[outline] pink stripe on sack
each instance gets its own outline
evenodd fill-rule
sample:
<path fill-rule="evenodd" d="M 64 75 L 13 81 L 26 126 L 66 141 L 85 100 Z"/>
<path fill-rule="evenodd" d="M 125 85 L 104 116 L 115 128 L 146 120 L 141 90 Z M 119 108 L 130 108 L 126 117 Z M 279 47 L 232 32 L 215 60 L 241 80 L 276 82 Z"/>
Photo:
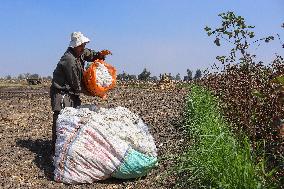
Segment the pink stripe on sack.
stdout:
<path fill-rule="evenodd" d="M 60 174 L 57 175 L 56 181 L 62 182 L 64 177 L 64 173 L 65 169 L 64 168 L 64 164 L 65 166 L 67 161 L 66 158 L 67 154 L 69 150 L 74 142 L 79 133 L 78 131 L 81 127 L 81 126 L 79 123 L 75 128 L 73 132 L 72 132 L 70 136 L 67 140 L 67 141 L 64 145 L 62 149 L 61 158 L 61 160 L 59 162 L 59 170 Z"/>

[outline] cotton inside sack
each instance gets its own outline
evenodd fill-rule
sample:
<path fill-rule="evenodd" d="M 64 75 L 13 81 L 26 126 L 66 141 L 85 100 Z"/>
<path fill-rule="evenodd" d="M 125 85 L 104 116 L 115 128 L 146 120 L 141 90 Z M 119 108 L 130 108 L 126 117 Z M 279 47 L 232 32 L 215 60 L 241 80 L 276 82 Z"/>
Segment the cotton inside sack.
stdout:
<path fill-rule="evenodd" d="M 149 132 L 147 125 L 143 123 L 142 119 L 124 107 L 120 107 L 108 109 L 100 108 L 95 112 L 85 108 L 75 109 L 71 107 L 67 107 L 61 111 L 57 121 L 57 136 L 55 157 L 54 166 L 55 166 L 54 177 L 57 182 L 71 183 L 91 183 L 98 180 L 103 180 L 112 177 L 120 178 L 124 179 L 140 177 L 146 175 L 157 163 L 157 150 L 152 136 Z"/>
<path fill-rule="evenodd" d="M 115 87 L 116 83 L 116 69 L 102 60 L 97 60 L 91 64 L 84 73 L 84 82 L 86 87 L 89 92 L 95 96 L 100 96 L 98 97 L 106 98 L 107 94 L 106 96 L 107 91 Z"/>

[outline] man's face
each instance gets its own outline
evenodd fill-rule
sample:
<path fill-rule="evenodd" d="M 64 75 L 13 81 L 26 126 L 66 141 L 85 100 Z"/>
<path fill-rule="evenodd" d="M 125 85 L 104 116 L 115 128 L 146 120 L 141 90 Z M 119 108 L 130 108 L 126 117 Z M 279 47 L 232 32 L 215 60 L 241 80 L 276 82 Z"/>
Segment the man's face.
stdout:
<path fill-rule="evenodd" d="M 74 50 L 77 56 L 81 56 L 83 54 L 86 44 L 87 43 L 84 43 L 79 46 L 75 47 L 74 46 Z"/>

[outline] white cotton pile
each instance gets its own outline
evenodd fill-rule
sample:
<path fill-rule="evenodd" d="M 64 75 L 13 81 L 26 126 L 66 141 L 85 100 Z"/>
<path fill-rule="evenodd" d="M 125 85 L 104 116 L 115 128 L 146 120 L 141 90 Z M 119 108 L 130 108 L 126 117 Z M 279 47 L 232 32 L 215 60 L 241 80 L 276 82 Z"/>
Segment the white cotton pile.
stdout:
<path fill-rule="evenodd" d="M 101 86 L 104 87 L 109 87 L 107 86 L 111 85 L 112 81 L 112 77 L 109 72 L 106 66 L 100 63 L 98 63 L 98 67 L 96 69 L 96 83 Z"/>

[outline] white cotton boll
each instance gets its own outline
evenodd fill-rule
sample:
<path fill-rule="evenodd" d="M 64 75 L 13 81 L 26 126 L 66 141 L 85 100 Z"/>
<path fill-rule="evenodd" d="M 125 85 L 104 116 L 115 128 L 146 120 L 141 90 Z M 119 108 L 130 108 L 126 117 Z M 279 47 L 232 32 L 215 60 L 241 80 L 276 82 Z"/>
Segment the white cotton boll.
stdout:
<path fill-rule="evenodd" d="M 112 77 L 108 71 L 108 70 L 105 65 L 104 65 L 100 63 L 98 63 L 98 67 L 96 69 L 96 83 L 101 86 L 104 87 L 109 87 L 107 86 L 111 85 L 112 81 Z"/>

